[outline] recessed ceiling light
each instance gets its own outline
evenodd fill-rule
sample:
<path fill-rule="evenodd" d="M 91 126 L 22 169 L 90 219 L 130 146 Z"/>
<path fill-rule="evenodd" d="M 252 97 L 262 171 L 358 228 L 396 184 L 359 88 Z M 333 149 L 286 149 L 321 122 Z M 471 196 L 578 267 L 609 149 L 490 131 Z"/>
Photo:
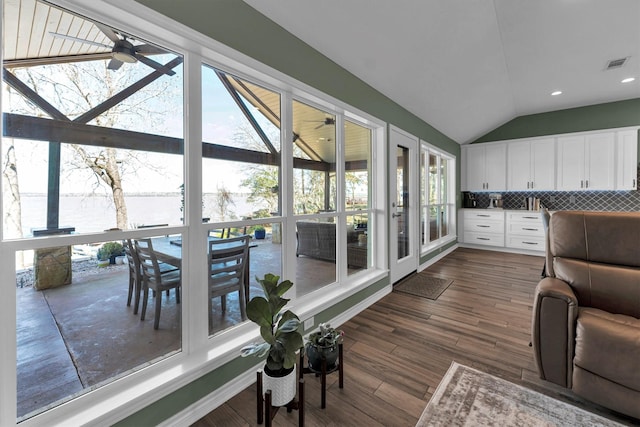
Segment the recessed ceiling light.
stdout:
<path fill-rule="evenodd" d="M 623 83 L 627 83 L 632 82 L 636 79 L 633 77 L 628 77 L 630 78 L 626 78 L 621 81 Z"/>
<path fill-rule="evenodd" d="M 562 91 L 555 91 L 551 93 L 552 96 L 556 96 L 562 94 Z"/>

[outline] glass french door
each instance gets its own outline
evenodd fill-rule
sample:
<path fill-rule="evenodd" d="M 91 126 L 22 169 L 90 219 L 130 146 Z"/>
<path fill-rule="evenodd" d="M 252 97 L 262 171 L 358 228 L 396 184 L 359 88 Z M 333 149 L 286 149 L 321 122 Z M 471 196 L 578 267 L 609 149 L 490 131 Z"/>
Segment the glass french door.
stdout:
<path fill-rule="evenodd" d="M 419 142 L 417 138 L 392 126 L 390 134 L 389 176 L 390 180 L 390 238 L 389 242 L 390 258 L 391 282 L 394 283 L 400 279 L 417 270 L 418 264 L 418 248 L 419 244 L 417 228 L 419 199 L 418 198 L 418 150 Z"/>

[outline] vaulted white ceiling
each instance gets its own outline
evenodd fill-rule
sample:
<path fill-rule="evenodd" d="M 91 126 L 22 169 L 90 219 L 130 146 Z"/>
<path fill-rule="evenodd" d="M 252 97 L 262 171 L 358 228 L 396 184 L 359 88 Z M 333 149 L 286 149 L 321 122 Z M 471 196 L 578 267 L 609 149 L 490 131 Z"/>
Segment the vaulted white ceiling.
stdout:
<path fill-rule="evenodd" d="M 467 143 L 518 116 L 640 97 L 640 0 L 402 0 L 386 1 L 356 0 L 244 0 L 251 6 L 338 64 L 459 143 Z M 608 60 L 627 58 L 625 66 L 606 71 Z M 623 84 L 621 79 L 635 76 L 635 82 Z M 550 96 L 555 90 L 562 90 L 562 95 Z"/>

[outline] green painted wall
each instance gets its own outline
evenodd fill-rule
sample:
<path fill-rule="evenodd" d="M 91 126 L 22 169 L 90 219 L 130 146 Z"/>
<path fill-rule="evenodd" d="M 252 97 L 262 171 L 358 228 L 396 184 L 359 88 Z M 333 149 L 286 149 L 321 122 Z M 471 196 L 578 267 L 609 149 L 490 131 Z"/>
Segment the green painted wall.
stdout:
<path fill-rule="evenodd" d="M 513 139 L 546 135 L 614 128 L 640 125 L 640 98 L 628 100 L 601 104 L 530 115 L 518 117 L 497 128 L 477 139 L 474 143 Z"/>

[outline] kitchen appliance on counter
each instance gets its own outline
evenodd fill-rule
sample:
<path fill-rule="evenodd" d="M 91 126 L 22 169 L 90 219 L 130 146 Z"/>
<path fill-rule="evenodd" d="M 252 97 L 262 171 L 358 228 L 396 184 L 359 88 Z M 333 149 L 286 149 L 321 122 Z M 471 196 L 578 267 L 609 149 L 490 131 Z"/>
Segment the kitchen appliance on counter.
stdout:
<path fill-rule="evenodd" d="M 463 208 L 476 208 L 477 206 L 477 201 L 474 194 L 468 191 L 463 191 L 462 193 L 463 197 L 462 204 Z"/>
<path fill-rule="evenodd" d="M 489 195 L 489 199 L 490 199 L 488 208 L 503 208 L 503 204 L 502 195 L 500 194 L 492 193 L 490 194 Z"/>

